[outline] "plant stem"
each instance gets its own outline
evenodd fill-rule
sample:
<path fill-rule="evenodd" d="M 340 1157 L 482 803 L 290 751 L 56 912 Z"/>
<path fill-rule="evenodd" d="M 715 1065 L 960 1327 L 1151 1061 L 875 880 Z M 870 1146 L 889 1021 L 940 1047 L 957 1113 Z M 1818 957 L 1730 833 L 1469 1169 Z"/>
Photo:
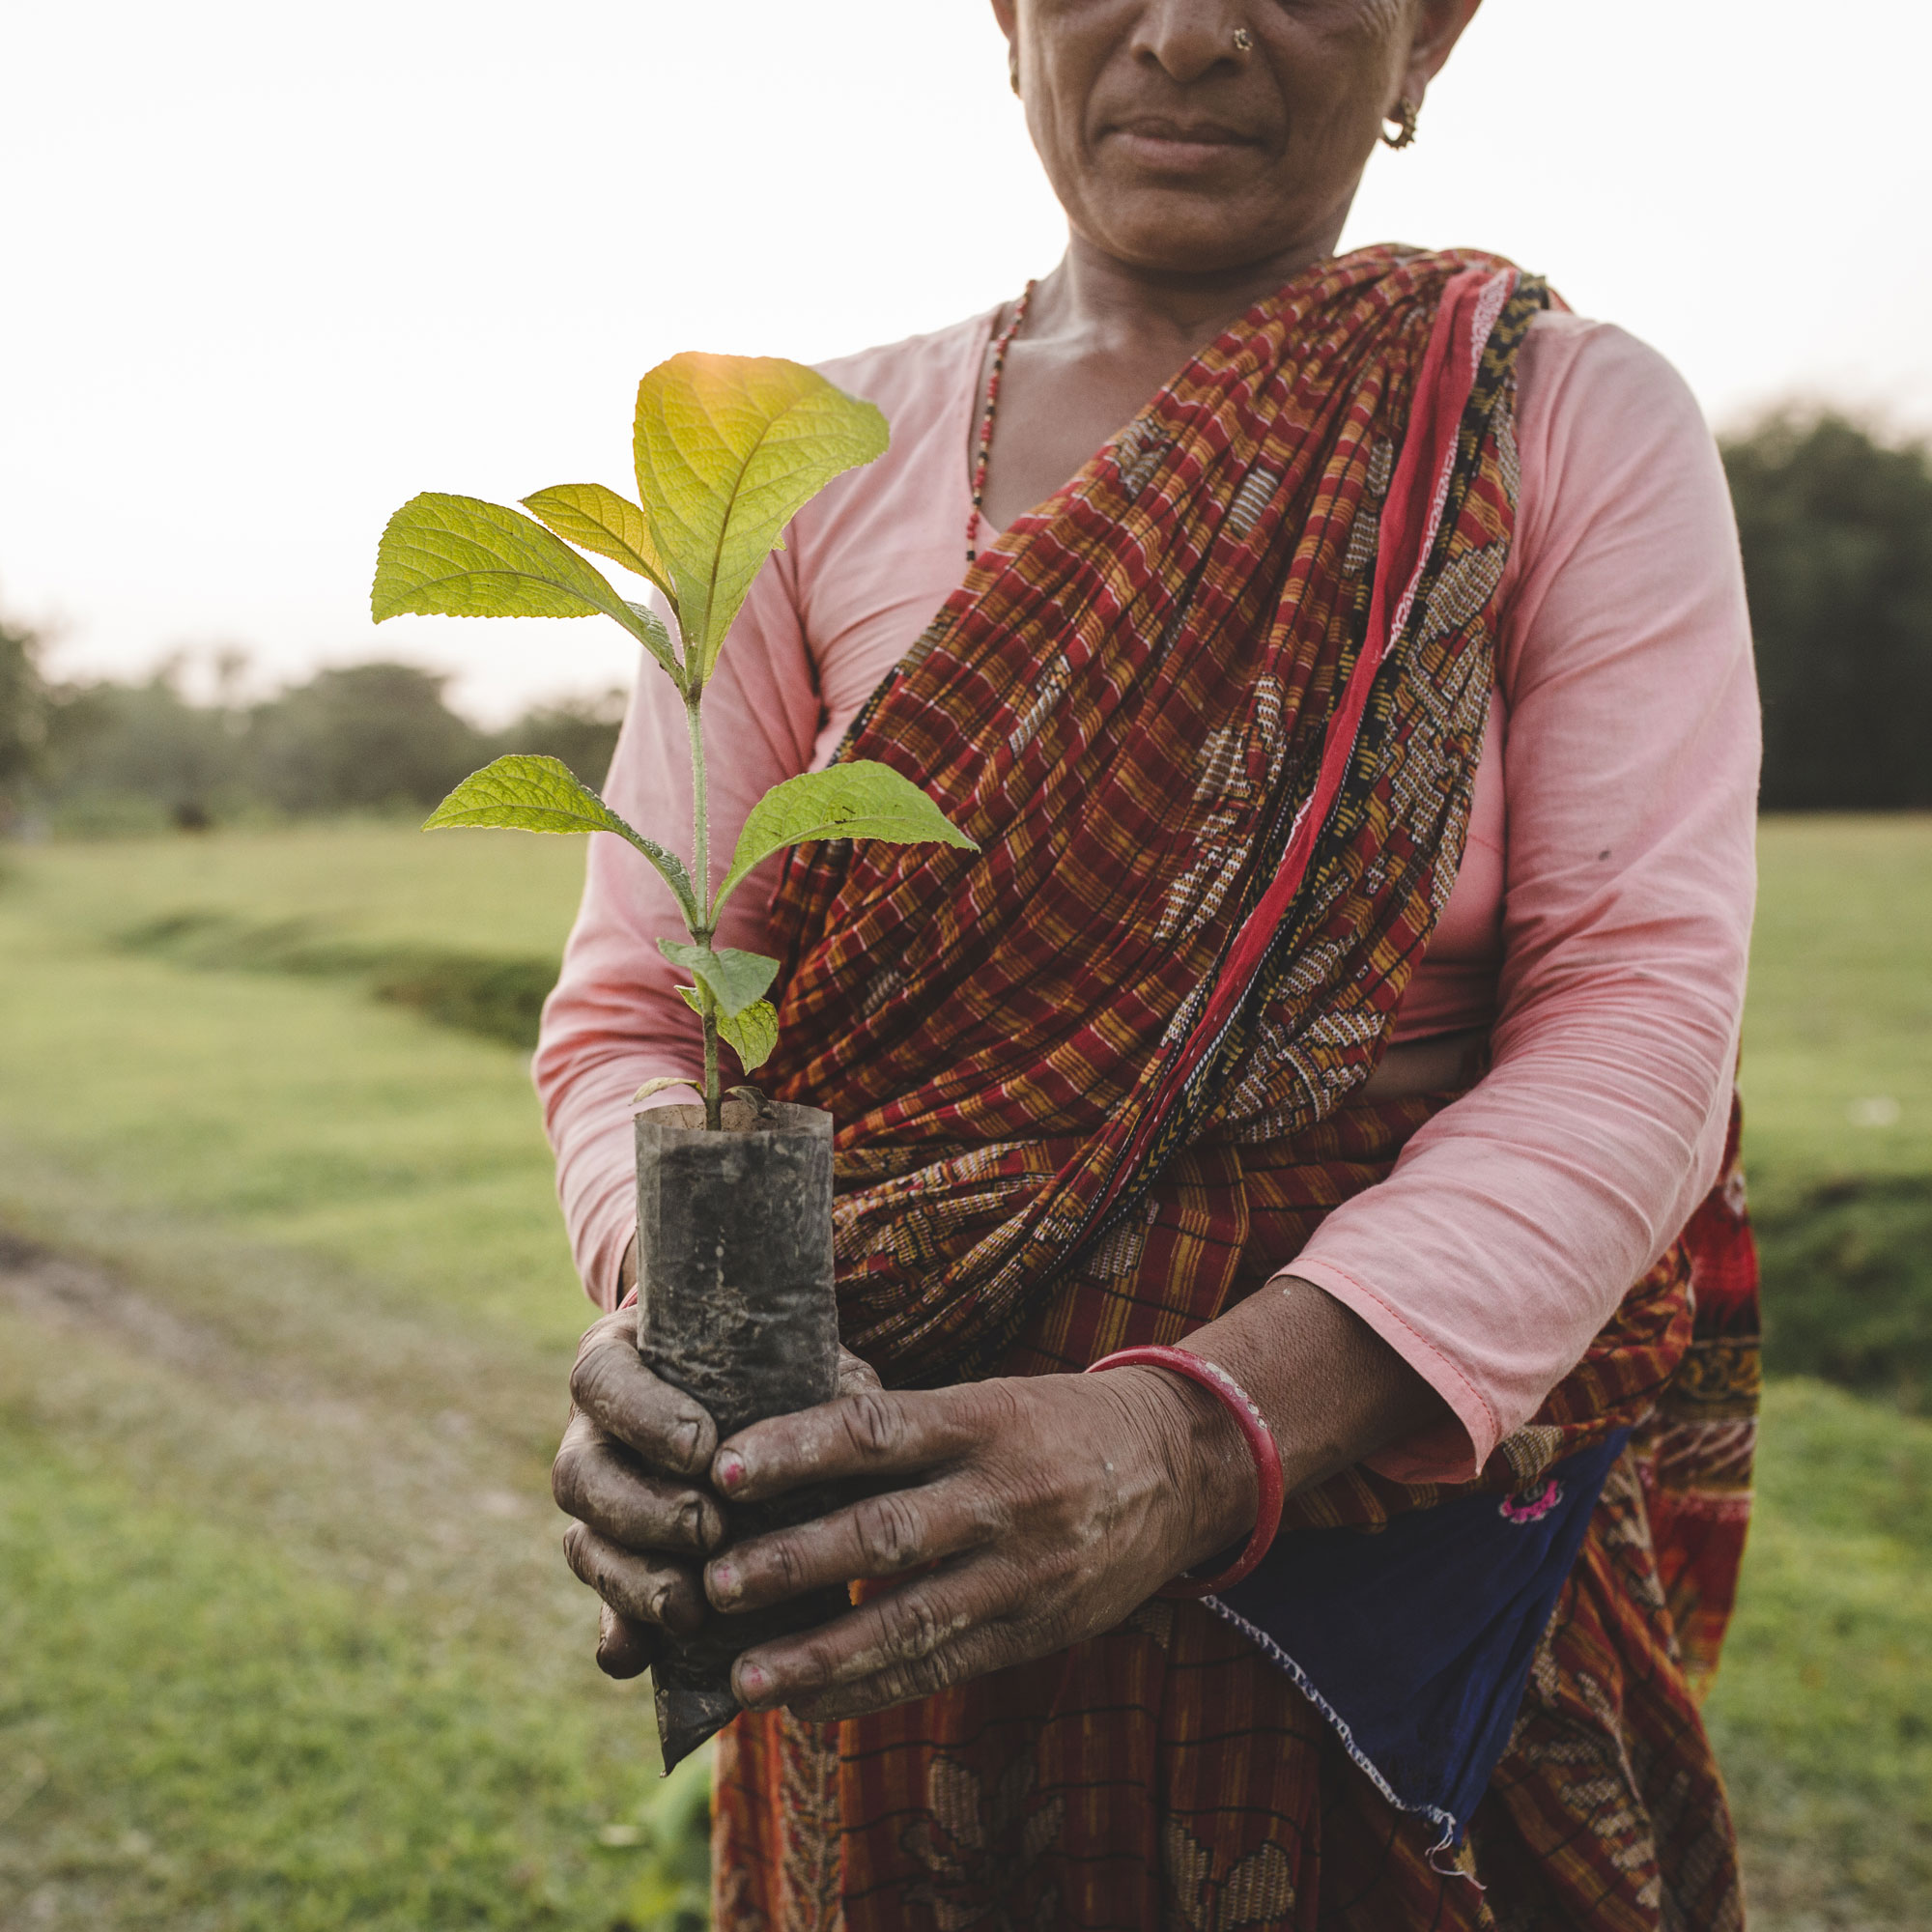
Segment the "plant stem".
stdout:
<path fill-rule="evenodd" d="M 694 878 L 703 929 L 693 933 L 694 943 L 708 944 L 713 929 L 709 869 L 708 786 L 700 720 L 700 694 L 693 693 L 685 697 L 694 790 Z"/>
<path fill-rule="evenodd" d="M 715 931 L 709 862 L 708 784 L 700 718 L 701 689 L 696 687 L 685 696 L 694 789 L 694 879 L 702 927 L 691 932 L 694 944 L 709 947 Z M 704 1054 L 704 1100 L 707 1129 L 716 1131 L 722 1128 L 717 1004 L 708 990 L 700 985 Z"/>
<path fill-rule="evenodd" d="M 704 1099 L 707 1130 L 717 1131 L 722 1129 L 722 1098 L 720 1086 L 718 1019 L 715 1003 L 707 995 L 704 999 L 705 1009 L 702 1016 L 704 1062 Z"/>

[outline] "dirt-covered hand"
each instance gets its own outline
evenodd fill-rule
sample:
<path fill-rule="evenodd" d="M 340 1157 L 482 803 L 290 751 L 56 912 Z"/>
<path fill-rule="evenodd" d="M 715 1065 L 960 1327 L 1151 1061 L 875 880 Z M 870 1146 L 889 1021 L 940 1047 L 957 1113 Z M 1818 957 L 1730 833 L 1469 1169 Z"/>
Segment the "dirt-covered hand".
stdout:
<path fill-rule="evenodd" d="M 637 1352 L 637 1309 L 627 1308 L 598 1320 L 582 1338 L 571 1379 L 573 1410 L 551 1473 L 554 1499 L 573 1521 L 563 1543 L 572 1571 L 602 1599 L 597 1662 L 611 1677 L 634 1678 L 656 1660 L 663 1631 L 689 1635 L 708 1615 L 698 1566 L 725 1538 L 724 1516 L 707 1479 L 718 1441 L 714 1421 L 699 1404 L 652 1373 Z M 859 1358 L 841 1350 L 839 1383 L 842 1394 L 878 1388 L 877 1376 Z"/>
<path fill-rule="evenodd" d="M 744 1429 L 718 1449 L 711 1481 L 733 1503 L 763 1500 L 809 1482 L 852 1477 L 877 1491 L 849 1508 L 723 1549 L 703 1573 L 707 1598 L 722 1612 L 754 1609 L 816 1587 L 923 1572 L 832 1623 L 749 1650 L 734 1666 L 733 1690 L 749 1709 L 786 1705 L 816 1720 L 855 1715 L 929 1694 L 952 1683 L 1036 1658 L 1115 1626 L 1164 1582 L 1245 1534 L 1258 1503 L 1253 1464 L 1239 1433 L 1214 1398 L 1161 1370 L 1131 1368 L 1096 1376 L 991 1380 L 940 1391 L 867 1392 Z"/>
<path fill-rule="evenodd" d="M 706 1480 L 718 1437 L 713 1420 L 700 1405 L 650 1372 L 638 1353 L 636 1309 L 624 1309 L 595 1321 L 582 1337 L 571 1378 L 573 1410 L 551 1473 L 557 1506 L 575 1519 L 563 1541 L 573 1572 L 604 1600 L 597 1662 L 611 1676 L 634 1677 L 655 1659 L 662 1630 L 687 1634 L 704 1623 L 707 1612 L 698 1572 L 702 1559 L 724 1540 L 724 1514 Z"/>

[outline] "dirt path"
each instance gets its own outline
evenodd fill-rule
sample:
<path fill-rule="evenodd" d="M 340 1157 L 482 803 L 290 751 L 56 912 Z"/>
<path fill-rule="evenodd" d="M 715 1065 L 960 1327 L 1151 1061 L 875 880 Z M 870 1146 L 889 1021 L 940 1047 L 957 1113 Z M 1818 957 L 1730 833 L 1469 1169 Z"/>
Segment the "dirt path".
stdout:
<path fill-rule="evenodd" d="M 564 1567 L 547 1478 L 565 1371 L 554 1348 L 415 1309 L 322 1263 L 176 1231 L 156 1233 L 154 1263 L 60 1249 L 0 1226 L 0 1932 L 422 1932 L 433 1926 L 614 1932 L 646 1858 L 634 1821 L 656 1788 L 647 1693 L 595 1673 L 592 1602 Z"/>
<path fill-rule="evenodd" d="M 248 1255 L 230 1255 L 219 1281 L 204 1276 L 181 1306 L 164 1279 L 135 1281 L 98 1259 L 55 1250 L 0 1227 L 0 1398 L 85 1462 L 109 1461 L 154 1491 L 275 1545 L 336 1580 L 415 1597 L 441 1629 L 511 1619 L 523 1639 L 565 1640 L 585 1622 L 584 1602 L 558 1556 L 559 1521 L 547 1495 L 547 1451 L 562 1416 L 561 1369 L 545 1351 L 463 1332 L 448 1319 L 405 1316 L 345 1289 L 318 1294 L 295 1261 L 255 1254 L 256 1280 L 245 1282 Z"/>

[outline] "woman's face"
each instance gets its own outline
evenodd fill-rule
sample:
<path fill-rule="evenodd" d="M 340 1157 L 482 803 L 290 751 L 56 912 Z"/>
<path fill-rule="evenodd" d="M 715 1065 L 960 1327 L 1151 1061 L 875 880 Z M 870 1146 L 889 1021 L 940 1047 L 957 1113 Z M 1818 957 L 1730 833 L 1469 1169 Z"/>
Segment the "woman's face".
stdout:
<path fill-rule="evenodd" d="M 1480 0 L 994 0 L 995 12 L 1014 47 L 1031 134 L 1075 233 L 1104 253 L 1139 269 L 1185 275 L 1236 270 L 1291 250 L 1332 248 L 1384 117 L 1404 96 L 1417 102 Z"/>

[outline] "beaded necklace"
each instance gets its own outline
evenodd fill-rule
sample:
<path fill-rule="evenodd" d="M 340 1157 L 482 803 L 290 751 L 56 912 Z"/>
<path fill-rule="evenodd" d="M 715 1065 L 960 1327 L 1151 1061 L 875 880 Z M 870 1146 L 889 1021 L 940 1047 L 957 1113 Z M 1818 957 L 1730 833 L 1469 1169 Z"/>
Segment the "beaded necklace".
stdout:
<path fill-rule="evenodd" d="M 994 342 L 990 369 L 978 436 L 976 460 L 972 481 L 972 498 L 966 532 L 966 555 L 969 566 L 977 561 L 977 537 L 988 469 L 991 443 L 1005 360 L 1009 347 L 1025 320 L 1037 282 L 1029 279 L 1014 308 L 1009 324 Z"/>

